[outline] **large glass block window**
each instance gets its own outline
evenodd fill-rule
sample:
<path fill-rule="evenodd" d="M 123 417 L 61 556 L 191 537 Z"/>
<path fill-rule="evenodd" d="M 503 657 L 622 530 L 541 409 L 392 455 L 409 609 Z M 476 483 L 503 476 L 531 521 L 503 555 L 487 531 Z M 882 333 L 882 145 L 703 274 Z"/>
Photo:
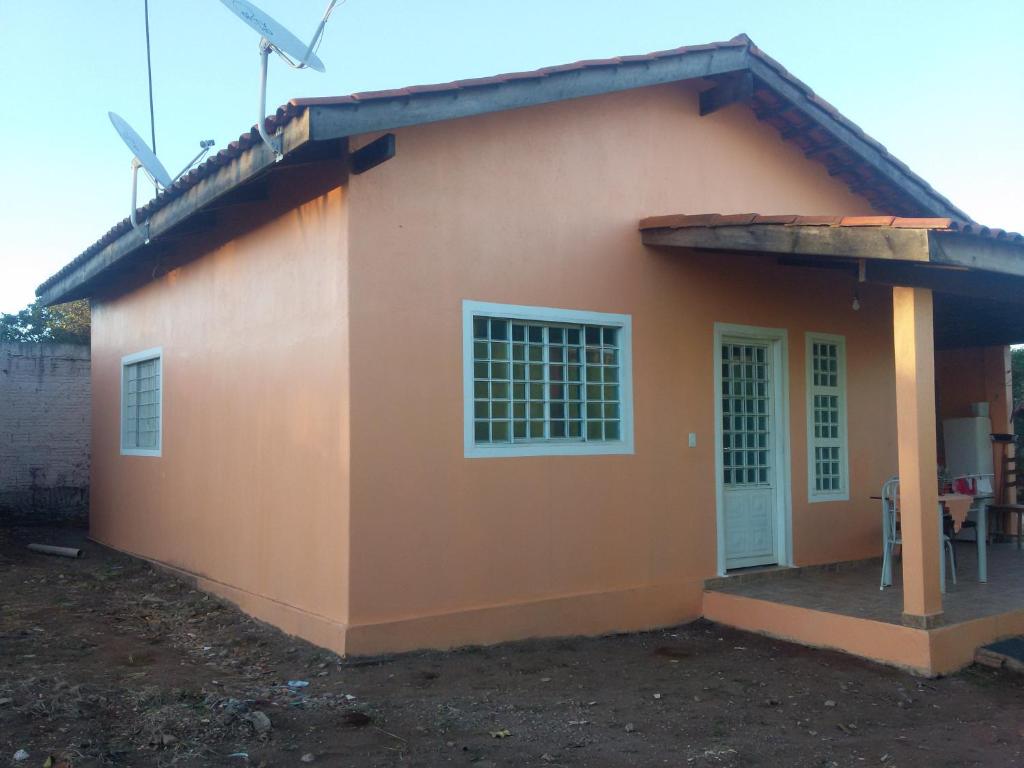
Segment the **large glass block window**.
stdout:
<path fill-rule="evenodd" d="M 810 336 L 807 343 L 808 361 L 808 389 L 809 491 L 811 498 L 830 499 L 847 497 L 847 464 L 846 459 L 847 443 L 845 409 L 845 345 L 841 337 L 826 337 Z"/>
<path fill-rule="evenodd" d="M 126 357 L 122 363 L 122 433 L 121 448 L 123 453 L 147 455 L 159 455 L 161 447 L 161 382 L 162 362 L 160 352 L 148 352 Z"/>
<path fill-rule="evenodd" d="M 768 343 L 724 343 L 721 348 L 723 483 L 729 487 L 750 486 L 764 486 L 770 484 L 772 475 L 770 443 L 772 433 L 771 364 Z"/>
<path fill-rule="evenodd" d="M 632 453 L 629 357 L 630 323 L 626 315 L 464 302 L 466 369 L 466 451 L 468 456 L 525 455 L 587 453 Z"/>
<path fill-rule="evenodd" d="M 473 316 L 474 433 L 477 443 L 502 443 L 545 440 L 614 441 L 621 437 L 621 412 L 618 328 L 586 325 L 554 324 L 484 316 Z"/>

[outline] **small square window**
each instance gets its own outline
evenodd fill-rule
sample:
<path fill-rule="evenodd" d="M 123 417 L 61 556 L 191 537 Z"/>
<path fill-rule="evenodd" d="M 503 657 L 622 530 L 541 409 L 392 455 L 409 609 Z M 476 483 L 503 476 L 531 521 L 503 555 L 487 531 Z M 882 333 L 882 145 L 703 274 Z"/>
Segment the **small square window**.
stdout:
<path fill-rule="evenodd" d="M 121 384 L 121 454 L 128 455 L 160 456 L 162 447 L 162 355 L 159 348 L 127 356 L 122 359 Z"/>

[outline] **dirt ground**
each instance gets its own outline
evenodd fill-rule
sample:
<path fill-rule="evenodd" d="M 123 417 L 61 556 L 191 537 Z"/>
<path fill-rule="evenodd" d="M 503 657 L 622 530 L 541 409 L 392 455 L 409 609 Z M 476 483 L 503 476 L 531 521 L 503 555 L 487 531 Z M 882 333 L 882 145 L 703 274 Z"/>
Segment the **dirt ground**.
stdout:
<path fill-rule="evenodd" d="M 1024 766 L 1024 682 L 1013 674 L 976 667 L 946 679 L 924 680 L 838 654 L 814 651 L 700 622 L 661 631 L 600 638 L 532 641 L 446 652 L 413 653 L 389 658 L 344 660 L 249 619 L 230 607 L 143 563 L 88 543 L 81 561 L 28 553 L 26 542 L 82 543 L 83 533 L 70 530 L 0 530 L 0 765 L 45 766 L 267 766 L 312 764 L 330 766 L 774 766 Z M 15 763 L 17 750 L 30 755 Z"/>

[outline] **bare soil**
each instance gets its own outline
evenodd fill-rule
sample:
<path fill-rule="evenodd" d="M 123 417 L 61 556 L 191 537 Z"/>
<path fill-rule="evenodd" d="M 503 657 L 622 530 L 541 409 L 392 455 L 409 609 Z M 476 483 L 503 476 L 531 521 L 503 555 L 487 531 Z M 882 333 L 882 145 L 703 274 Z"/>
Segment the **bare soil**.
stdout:
<path fill-rule="evenodd" d="M 816 651 L 699 622 L 661 631 L 607 637 L 519 642 L 484 648 L 406 654 L 390 658 L 345 660 L 264 625 L 144 563 L 87 543 L 81 561 L 36 555 L 24 549 L 28 541 L 83 544 L 84 534 L 71 529 L 0 530 L 0 765 L 7 765 L 18 749 L 30 753 L 22 766 L 300 766 L 633 766 L 1024 766 L 1024 685 L 1016 675 L 978 667 L 944 679 L 925 680 L 838 654 Z"/>

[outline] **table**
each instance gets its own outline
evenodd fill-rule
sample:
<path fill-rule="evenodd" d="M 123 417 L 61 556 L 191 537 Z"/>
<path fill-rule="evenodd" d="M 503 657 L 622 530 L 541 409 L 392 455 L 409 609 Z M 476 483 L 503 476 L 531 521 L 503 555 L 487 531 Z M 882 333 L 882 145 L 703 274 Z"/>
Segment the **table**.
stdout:
<path fill-rule="evenodd" d="M 955 532 L 958 532 L 965 521 L 971 507 L 976 503 L 978 511 L 976 528 L 978 571 L 978 582 L 987 584 L 987 539 L 988 505 L 992 502 L 993 496 L 973 496 L 962 494 L 940 494 L 938 508 L 940 519 L 948 513 L 953 520 Z M 940 523 L 939 530 L 939 553 L 940 582 L 941 592 L 945 592 L 945 576 L 944 529 Z M 886 509 L 883 503 L 883 527 L 885 524 Z M 882 496 L 870 496 L 874 500 L 882 500 Z M 891 585 L 892 580 L 890 573 L 888 581 Z"/>
<path fill-rule="evenodd" d="M 967 507 L 977 504 L 976 538 L 977 542 L 978 578 L 980 583 L 987 583 L 987 537 L 988 507 L 992 502 L 994 497 L 990 495 L 965 496 L 972 501 Z M 962 496 L 961 494 L 944 494 L 939 496 L 940 504 L 949 509 L 942 501 Z M 954 517 L 954 530 L 959 531 L 959 526 Z M 966 518 L 966 513 L 960 523 Z"/>

